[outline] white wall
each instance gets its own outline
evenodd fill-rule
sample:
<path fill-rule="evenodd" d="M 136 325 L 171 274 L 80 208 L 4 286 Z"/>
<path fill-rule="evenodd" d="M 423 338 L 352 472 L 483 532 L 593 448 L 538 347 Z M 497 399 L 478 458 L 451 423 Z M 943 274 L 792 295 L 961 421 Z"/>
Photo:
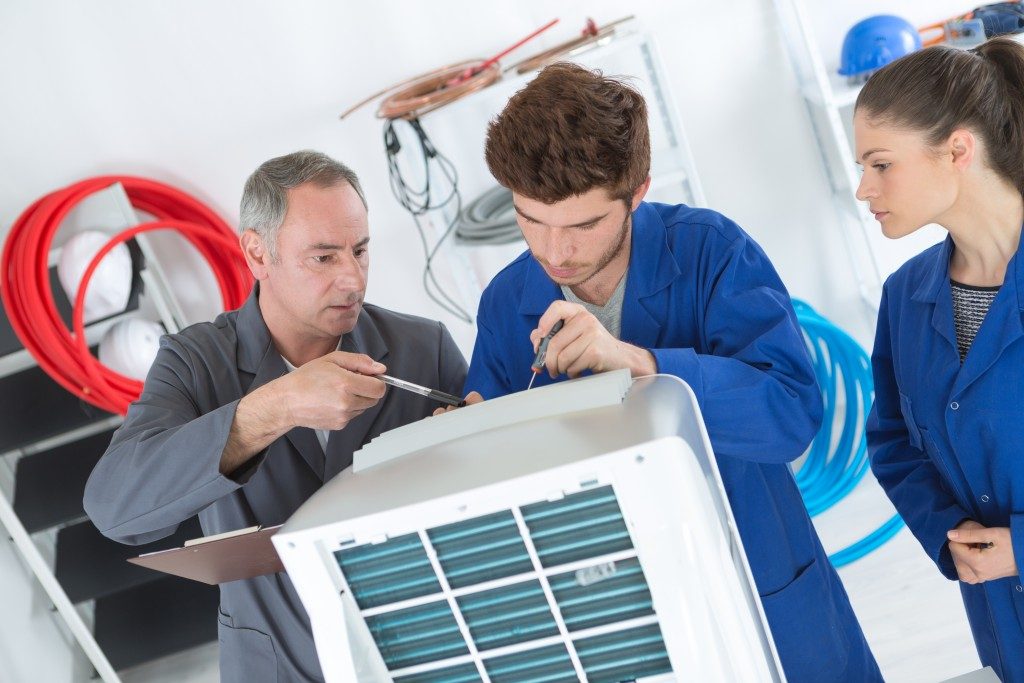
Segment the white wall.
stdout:
<path fill-rule="evenodd" d="M 374 248 L 369 299 L 380 304 L 445 320 L 466 348 L 473 330 L 445 315 L 423 296 L 418 278 L 422 260 L 410 221 L 390 196 L 380 138 L 381 125 L 369 107 L 341 123 L 337 113 L 382 86 L 439 65 L 492 53 L 557 15 L 563 23 L 517 56 L 524 56 L 575 33 L 589 14 L 601 23 L 634 12 L 657 37 L 710 205 L 733 217 L 763 244 L 795 296 L 804 297 L 866 340 L 870 331 L 838 241 L 825 178 L 769 0 L 735 0 L 717 3 L 640 1 L 625 6 L 605 0 L 560 3 L 557 12 L 541 0 L 477 3 L 450 0 L 430 3 L 279 2 L 36 2 L 14 0 L 0 6 L 0 155 L 0 234 L 37 196 L 80 178 L 105 173 L 141 174 L 169 181 L 203 198 L 230 221 L 235 219 L 242 180 L 264 159 L 304 147 L 320 148 L 352 165 L 361 175 L 370 201 Z M 844 28 L 866 12 L 862 3 L 846 3 L 842 10 L 830 9 L 811 12 L 823 29 L 823 46 L 836 54 Z M 892 3 L 896 11 L 921 19 L 931 2 Z M 462 171 L 465 176 L 486 173 L 483 165 Z M 455 150 L 460 159 L 474 151 Z"/>

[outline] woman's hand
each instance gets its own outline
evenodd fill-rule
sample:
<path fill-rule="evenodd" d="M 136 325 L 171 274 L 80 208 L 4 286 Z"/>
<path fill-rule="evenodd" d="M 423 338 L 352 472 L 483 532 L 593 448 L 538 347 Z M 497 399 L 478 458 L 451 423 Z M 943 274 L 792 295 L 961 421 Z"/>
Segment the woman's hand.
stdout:
<path fill-rule="evenodd" d="M 950 550 L 961 581 L 972 584 L 1018 575 L 1018 569 L 1014 555 L 1009 528 L 1003 527 L 987 528 L 972 520 L 966 520 L 955 529 L 947 532 Z"/>

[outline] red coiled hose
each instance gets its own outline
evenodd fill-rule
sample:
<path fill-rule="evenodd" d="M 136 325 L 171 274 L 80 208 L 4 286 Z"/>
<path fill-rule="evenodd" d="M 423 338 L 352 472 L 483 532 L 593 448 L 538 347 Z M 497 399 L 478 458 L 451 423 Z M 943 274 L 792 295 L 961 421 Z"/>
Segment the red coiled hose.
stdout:
<path fill-rule="evenodd" d="M 142 232 L 164 229 L 177 230 L 197 249 L 210 266 L 220 289 L 224 310 L 241 307 L 251 288 L 252 279 L 233 230 L 208 207 L 184 192 L 153 180 L 127 176 L 103 176 L 82 181 L 38 199 L 14 223 L 6 240 L 0 262 L 3 277 L 0 294 L 13 330 L 44 371 L 72 394 L 108 412 L 124 414 L 141 393 L 142 383 L 107 368 L 91 354 L 85 339 L 83 315 L 85 297 L 90 279 L 103 257 L 119 244 Z M 118 182 L 122 184 L 133 206 L 157 219 L 128 229 L 116 235 L 97 253 L 82 276 L 73 308 L 73 332 L 68 330 L 56 310 L 49 275 L 49 253 L 54 236 L 63 220 L 76 204 L 89 195 Z"/>

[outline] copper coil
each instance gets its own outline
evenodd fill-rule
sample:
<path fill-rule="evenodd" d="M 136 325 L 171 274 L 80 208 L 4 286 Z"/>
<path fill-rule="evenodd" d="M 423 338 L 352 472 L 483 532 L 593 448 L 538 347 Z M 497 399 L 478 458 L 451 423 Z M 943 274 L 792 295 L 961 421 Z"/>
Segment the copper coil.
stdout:
<path fill-rule="evenodd" d="M 393 119 L 398 118 L 409 119 L 416 118 L 488 86 L 500 79 L 501 75 L 500 67 L 497 63 L 463 80 L 459 80 L 450 86 L 449 83 L 463 75 L 466 71 L 482 64 L 483 60 L 478 59 L 447 66 L 412 79 L 405 86 L 393 91 L 381 103 L 376 114 L 380 118 Z"/>
<path fill-rule="evenodd" d="M 521 74 L 540 69 L 560 59 L 590 46 L 607 37 L 614 35 L 617 25 L 633 19 L 632 15 L 602 26 L 595 31 L 567 41 L 534 55 L 511 66 L 508 70 Z"/>
<path fill-rule="evenodd" d="M 343 119 L 375 99 L 386 96 L 376 113 L 379 118 L 396 118 L 411 119 L 490 85 L 501 78 L 500 66 L 496 64 L 453 86 L 444 86 L 451 80 L 459 77 L 468 69 L 482 64 L 484 60 L 476 59 L 446 66 L 402 81 L 365 98 L 342 113 L 339 118 Z"/>

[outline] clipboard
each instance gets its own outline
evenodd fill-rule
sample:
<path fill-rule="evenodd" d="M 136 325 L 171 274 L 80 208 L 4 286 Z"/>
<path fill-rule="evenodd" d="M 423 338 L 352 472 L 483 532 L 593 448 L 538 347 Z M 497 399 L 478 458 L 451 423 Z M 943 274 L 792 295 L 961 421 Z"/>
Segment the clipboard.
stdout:
<path fill-rule="evenodd" d="M 188 541 L 184 547 L 152 552 L 127 560 L 132 563 L 143 567 L 212 585 L 286 571 L 270 539 L 282 526 L 278 525 L 270 527 L 257 527 Z"/>

